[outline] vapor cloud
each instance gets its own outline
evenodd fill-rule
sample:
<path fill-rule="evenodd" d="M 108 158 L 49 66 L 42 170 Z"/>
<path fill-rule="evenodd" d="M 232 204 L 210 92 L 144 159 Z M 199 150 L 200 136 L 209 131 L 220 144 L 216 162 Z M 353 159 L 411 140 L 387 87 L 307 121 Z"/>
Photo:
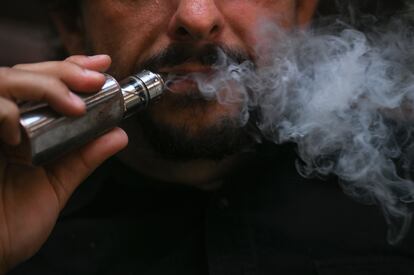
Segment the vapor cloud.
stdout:
<path fill-rule="evenodd" d="M 409 15 L 382 22 L 373 16 L 361 17 L 358 23 L 363 31 L 355 29 L 349 22 L 323 17 L 316 26 L 306 31 L 285 32 L 276 26 L 260 21 L 259 33 L 265 43 L 258 45 L 256 54 L 259 58 L 255 65 L 247 61 L 241 64 L 234 62 L 223 53 L 216 64 L 217 73 L 214 78 L 205 79 L 199 75 L 191 75 L 206 98 L 213 98 L 224 104 L 239 103 L 244 107 L 240 117 L 241 123 L 247 123 L 251 110 L 259 110 L 260 116 L 257 126 L 266 138 L 277 143 L 293 142 L 297 144 L 299 155 L 297 166 L 298 172 L 305 177 L 336 175 L 345 192 L 362 203 L 379 205 L 389 226 L 388 242 L 395 245 L 404 237 L 411 223 L 412 215 L 408 205 L 414 201 L 414 184 L 410 175 L 414 168 L 412 164 L 414 148 L 413 128 L 414 120 L 414 29 L 409 23 Z"/>

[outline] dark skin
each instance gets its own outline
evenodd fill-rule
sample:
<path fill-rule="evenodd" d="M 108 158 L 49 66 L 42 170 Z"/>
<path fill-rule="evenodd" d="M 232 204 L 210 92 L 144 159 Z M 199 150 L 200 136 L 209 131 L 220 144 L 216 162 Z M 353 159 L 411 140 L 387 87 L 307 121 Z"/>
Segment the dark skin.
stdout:
<path fill-rule="evenodd" d="M 2 143 L 14 145 L 20 142 L 18 121 L 19 115 L 15 100 L 34 100 L 45 101 L 62 114 L 75 116 L 84 114 L 84 106 L 68 91 L 89 92 L 98 90 L 103 83 L 104 77 L 100 72 L 107 70 L 113 61 L 109 72 L 120 78 L 135 72 L 151 56 L 158 53 L 173 43 L 187 43 L 196 50 L 206 44 L 220 44 L 239 49 L 257 64 L 254 48 L 258 41 L 265 39 L 255 32 L 255 22 L 264 19 L 288 29 L 299 26 L 304 26 L 310 21 L 318 0 L 230 0 L 145 0 L 141 1 L 123 0 L 104 0 L 98 1 L 84 0 L 80 19 L 69 22 L 60 16 L 54 16 L 62 40 L 71 54 L 102 53 L 106 55 L 89 58 L 85 56 L 74 56 L 65 61 L 30 64 L 0 69 L 0 139 Z M 0 154 L 0 274 L 32 256 L 46 240 L 67 200 L 80 183 L 104 160 L 124 148 L 128 142 L 127 135 L 120 129 L 116 129 L 50 165 L 36 168 L 29 165 L 16 164 L 4 154 Z M 139 131 L 139 125 L 127 123 L 125 129 L 132 141 L 119 157 L 134 168 L 154 178 L 164 177 L 175 182 L 201 185 L 213 181 L 231 169 L 237 161 L 237 155 L 218 161 L 199 159 L 193 161 L 179 162 L 163 159 L 162 155 L 154 151 Z M 199 106 L 196 102 L 179 109 L 167 98 L 150 111 L 153 121 L 174 127 L 187 126 L 187 138 L 196 137 L 205 130 L 213 127 L 224 118 L 231 119 L 236 118 L 240 109 L 238 105 L 221 105 L 213 101 Z M 209 68 L 193 60 L 176 66 L 159 68 L 161 72 L 173 73 L 208 72 Z M 189 83 L 175 87 L 175 92 L 178 96 L 189 92 Z M 149 169 L 157 164 L 157 173 Z"/>

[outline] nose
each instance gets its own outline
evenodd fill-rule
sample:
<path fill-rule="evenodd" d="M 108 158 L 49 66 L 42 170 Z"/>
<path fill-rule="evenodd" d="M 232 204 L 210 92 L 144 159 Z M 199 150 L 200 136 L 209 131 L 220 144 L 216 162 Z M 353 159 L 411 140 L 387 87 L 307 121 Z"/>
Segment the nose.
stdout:
<path fill-rule="evenodd" d="M 221 33 L 224 22 L 223 17 L 214 0 L 181 0 L 174 15 L 171 20 L 169 28 L 169 35 L 173 40 L 184 41 L 188 41 L 211 40 L 217 37 Z"/>

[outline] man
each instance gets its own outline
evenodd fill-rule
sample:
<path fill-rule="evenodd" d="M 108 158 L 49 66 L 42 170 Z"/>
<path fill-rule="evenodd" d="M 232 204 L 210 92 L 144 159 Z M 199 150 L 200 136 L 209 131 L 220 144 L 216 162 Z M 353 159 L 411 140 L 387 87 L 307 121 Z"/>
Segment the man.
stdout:
<path fill-rule="evenodd" d="M 290 146 L 274 148 L 265 145 L 257 147 L 239 124 L 239 104 L 223 105 L 201 98 L 193 82 L 181 81 L 170 87 L 172 91 L 146 113 L 141 114 L 122 125 L 126 132 L 116 129 L 54 163 L 38 168 L 17 164 L 1 155 L 0 265 L 3 273 L 26 260 L 9 274 L 291 274 L 411 274 L 414 269 L 412 234 L 399 248 L 386 245 L 384 221 L 377 209 L 356 204 L 341 193 L 336 186 L 302 179 L 295 173 Z M 271 22 L 287 29 L 304 28 L 309 24 L 317 5 L 317 0 L 244 1 L 184 0 L 135 1 L 85 0 L 76 5 L 69 2 L 65 13 L 54 16 L 57 28 L 71 56 L 64 61 L 21 65 L 0 70 L 0 136 L 3 142 L 12 145 L 20 143 L 17 100 L 44 100 L 62 114 L 74 116 L 84 114 L 84 104 L 70 91 L 89 92 L 99 89 L 105 79 L 101 73 L 106 71 L 120 79 L 145 67 L 164 73 L 183 75 L 194 73 L 209 75 L 219 48 L 236 61 L 252 60 L 259 67 L 254 45 L 266 39 L 257 32 L 257 22 Z M 106 159 L 127 146 L 127 134 L 129 138 L 128 147 L 119 154 L 119 160 L 110 160 L 85 182 L 67 204 L 71 195 L 83 180 Z"/>

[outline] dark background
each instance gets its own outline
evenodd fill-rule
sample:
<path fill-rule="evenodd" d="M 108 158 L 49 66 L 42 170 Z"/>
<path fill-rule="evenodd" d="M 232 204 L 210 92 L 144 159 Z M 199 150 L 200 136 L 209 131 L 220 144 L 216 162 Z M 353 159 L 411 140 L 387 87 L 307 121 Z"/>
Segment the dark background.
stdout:
<path fill-rule="evenodd" d="M 11 66 L 15 64 L 48 60 L 58 58 L 56 52 L 59 47 L 59 42 L 50 23 L 48 13 L 46 7 L 48 0 L 14 0 L 12 1 L 3 1 L 0 10 L 0 66 Z M 338 4 L 342 14 L 349 12 L 348 3 L 355 3 L 364 13 L 385 14 L 391 14 L 401 7 L 403 0 L 320 0 L 321 2 L 318 14 L 326 15 L 338 12 Z"/>
<path fill-rule="evenodd" d="M 3 1 L 0 10 L 0 66 L 9 66 L 20 63 L 41 61 L 55 58 L 55 48 L 58 42 L 50 26 L 47 11 L 43 4 L 36 1 L 12 0 L 14 1 Z"/>

